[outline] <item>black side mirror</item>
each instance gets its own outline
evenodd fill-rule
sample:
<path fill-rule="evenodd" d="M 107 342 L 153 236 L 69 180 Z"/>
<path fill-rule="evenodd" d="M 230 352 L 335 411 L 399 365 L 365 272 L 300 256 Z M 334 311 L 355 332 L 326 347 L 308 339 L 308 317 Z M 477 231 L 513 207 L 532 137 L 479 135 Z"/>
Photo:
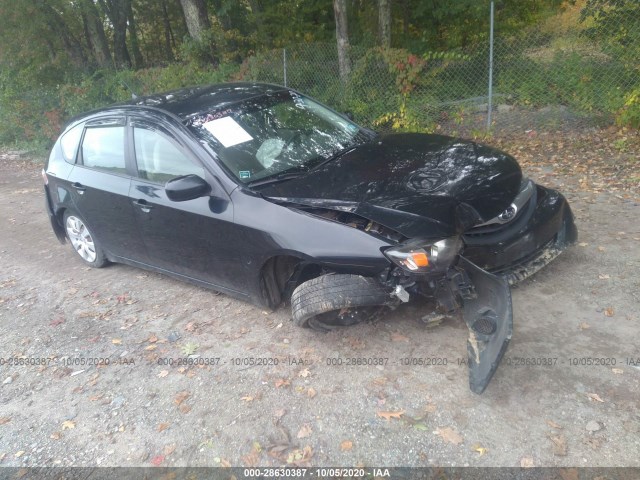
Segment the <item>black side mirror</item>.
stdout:
<path fill-rule="evenodd" d="M 167 182 L 165 186 L 165 191 L 169 199 L 177 202 L 190 200 L 198 198 L 208 194 L 211 192 L 211 187 L 205 180 L 198 176 L 193 174 L 184 176 L 177 177 Z"/>
<path fill-rule="evenodd" d="M 349 111 L 345 111 L 344 114 L 345 117 L 352 121 L 354 121 L 354 116 L 353 112 Z"/>

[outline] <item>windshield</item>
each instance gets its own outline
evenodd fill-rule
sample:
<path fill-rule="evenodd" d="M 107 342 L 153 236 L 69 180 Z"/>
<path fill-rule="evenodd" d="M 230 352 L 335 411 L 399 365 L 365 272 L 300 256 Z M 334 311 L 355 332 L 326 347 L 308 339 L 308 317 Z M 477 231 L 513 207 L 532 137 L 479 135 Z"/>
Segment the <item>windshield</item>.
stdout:
<path fill-rule="evenodd" d="M 303 173 L 351 148 L 370 139 L 370 134 L 353 123 L 320 104 L 294 92 L 286 91 L 259 97 L 192 117 L 186 126 L 214 150 L 226 167 L 243 183 L 250 183 L 271 178 L 282 178 L 285 174 Z"/>

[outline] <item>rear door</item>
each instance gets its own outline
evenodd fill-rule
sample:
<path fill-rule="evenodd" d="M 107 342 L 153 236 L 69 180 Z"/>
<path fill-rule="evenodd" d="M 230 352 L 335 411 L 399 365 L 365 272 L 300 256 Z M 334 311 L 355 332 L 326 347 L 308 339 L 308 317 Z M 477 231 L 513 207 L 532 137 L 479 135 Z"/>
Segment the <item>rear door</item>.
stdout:
<path fill-rule="evenodd" d="M 147 256 L 140 232 L 137 226 L 134 209 L 128 195 L 131 183 L 131 159 L 127 159 L 126 148 L 126 140 L 127 134 L 125 117 L 108 117 L 86 123 L 78 152 L 78 158 L 67 180 L 72 198 L 72 204 L 85 221 L 105 250 L 116 256 L 145 263 Z"/>
<path fill-rule="evenodd" d="M 241 293 L 246 291 L 244 275 L 238 273 L 243 270 L 234 248 L 236 244 L 232 205 L 228 196 L 201 162 L 180 139 L 180 135 L 167 125 L 163 126 L 140 119 L 130 120 L 133 153 L 137 164 L 137 177 L 132 180 L 130 195 L 152 264 L 169 271 Z M 191 174 L 198 175 L 212 185 L 213 195 L 182 202 L 171 201 L 166 195 L 164 185 L 173 178 Z"/>

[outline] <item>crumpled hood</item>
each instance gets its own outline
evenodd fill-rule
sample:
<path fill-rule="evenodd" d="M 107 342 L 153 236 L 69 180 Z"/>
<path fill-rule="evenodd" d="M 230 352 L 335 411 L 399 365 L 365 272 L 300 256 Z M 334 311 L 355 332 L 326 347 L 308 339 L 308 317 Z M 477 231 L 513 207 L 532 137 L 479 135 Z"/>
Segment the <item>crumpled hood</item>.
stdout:
<path fill-rule="evenodd" d="M 408 237 L 441 237 L 456 234 L 494 217 L 506 209 L 518 193 L 522 178 L 520 167 L 512 157 L 492 148 L 445 136 L 420 134 L 396 134 L 376 138 L 373 142 L 362 145 L 302 177 L 269 186 L 261 191 L 262 195 L 274 201 L 347 211 L 360 215 L 395 230 Z"/>

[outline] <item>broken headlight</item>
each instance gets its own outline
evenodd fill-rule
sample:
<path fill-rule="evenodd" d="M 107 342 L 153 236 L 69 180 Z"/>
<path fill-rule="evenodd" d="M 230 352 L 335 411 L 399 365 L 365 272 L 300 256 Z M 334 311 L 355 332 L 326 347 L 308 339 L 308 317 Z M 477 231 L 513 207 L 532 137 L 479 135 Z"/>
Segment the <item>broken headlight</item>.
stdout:
<path fill-rule="evenodd" d="M 462 242 L 459 236 L 455 236 L 435 242 L 430 242 L 413 240 L 387 249 L 383 252 L 385 256 L 395 264 L 405 270 L 412 273 L 426 273 L 441 272 L 447 270 L 459 253 L 462 246 Z"/>

